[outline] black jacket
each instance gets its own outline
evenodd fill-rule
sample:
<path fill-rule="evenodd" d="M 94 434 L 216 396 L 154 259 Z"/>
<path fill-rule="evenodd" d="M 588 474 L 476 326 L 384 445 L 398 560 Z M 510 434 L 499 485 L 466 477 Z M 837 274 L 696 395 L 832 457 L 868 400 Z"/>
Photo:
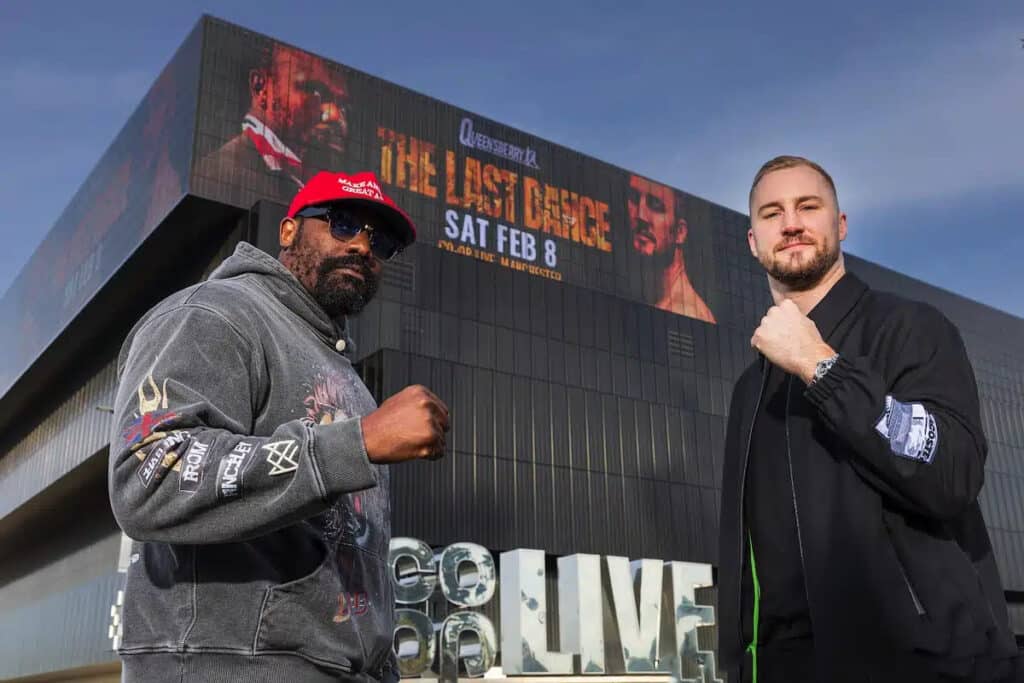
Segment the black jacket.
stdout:
<path fill-rule="evenodd" d="M 797 377 L 784 384 L 790 393 L 784 442 L 778 444 L 792 461 L 794 496 L 819 681 L 933 680 L 923 670 L 982 680 L 1005 677 L 1017 652 L 991 547 L 977 501 L 983 480 L 986 449 L 974 376 L 957 329 L 931 306 L 871 290 L 852 274 L 844 276 L 810 314 L 823 337 L 841 356 L 825 377 L 807 389 Z M 741 636 L 741 598 L 743 565 L 748 556 L 743 510 L 743 491 L 751 435 L 768 369 L 763 359 L 747 369 L 736 383 L 731 404 L 724 464 L 720 534 L 719 614 L 720 658 L 735 681 L 747 644 Z"/>

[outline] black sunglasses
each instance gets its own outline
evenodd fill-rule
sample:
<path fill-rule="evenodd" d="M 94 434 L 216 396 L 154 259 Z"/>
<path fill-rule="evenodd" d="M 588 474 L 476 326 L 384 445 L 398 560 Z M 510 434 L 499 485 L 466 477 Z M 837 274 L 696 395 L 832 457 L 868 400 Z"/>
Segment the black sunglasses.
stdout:
<path fill-rule="evenodd" d="M 297 212 L 296 216 L 307 218 L 319 218 L 324 219 L 329 223 L 331 235 L 341 241 L 348 241 L 354 238 L 361 232 L 366 231 L 368 234 L 371 251 L 377 259 L 384 261 L 390 260 L 402 251 L 403 245 L 382 227 L 367 224 L 345 209 L 333 206 L 311 206 Z"/>

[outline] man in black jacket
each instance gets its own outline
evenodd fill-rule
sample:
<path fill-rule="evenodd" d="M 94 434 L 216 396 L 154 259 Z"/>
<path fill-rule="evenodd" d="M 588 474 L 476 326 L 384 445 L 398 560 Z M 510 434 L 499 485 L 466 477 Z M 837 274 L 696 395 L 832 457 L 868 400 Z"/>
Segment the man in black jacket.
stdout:
<path fill-rule="evenodd" d="M 774 302 L 750 340 L 761 356 L 738 380 L 731 402 L 724 467 L 720 548 L 720 655 L 731 681 L 1000 681 L 1017 680 L 1017 649 L 1009 628 L 1005 599 L 977 499 L 983 480 L 986 449 L 974 376 L 957 329 L 931 306 L 872 290 L 845 269 L 840 244 L 848 232 L 832 180 L 820 166 L 800 157 L 779 157 L 766 163 L 756 175 L 750 194 L 749 248 L 766 270 Z"/>

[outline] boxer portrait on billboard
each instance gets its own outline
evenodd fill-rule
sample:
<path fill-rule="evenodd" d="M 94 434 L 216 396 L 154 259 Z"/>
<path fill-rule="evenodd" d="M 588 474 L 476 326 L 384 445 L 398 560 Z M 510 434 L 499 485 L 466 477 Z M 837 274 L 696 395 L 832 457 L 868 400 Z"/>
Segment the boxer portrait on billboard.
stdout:
<path fill-rule="evenodd" d="M 682 214 L 682 199 L 672 188 L 631 174 L 627 194 L 627 206 L 629 222 L 629 242 L 634 256 L 633 263 L 641 263 L 642 297 L 645 302 L 664 310 L 712 323 L 716 322 L 713 313 L 693 285 L 687 272 L 683 247 L 688 235 L 688 225 Z"/>
<path fill-rule="evenodd" d="M 196 166 L 196 175 L 220 179 L 233 178 L 245 173 L 246 183 L 253 182 L 262 190 L 261 195 L 284 201 L 319 170 L 330 170 L 344 167 L 344 154 L 349 134 L 348 101 L 349 93 L 345 77 L 321 58 L 280 43 L 272 43 L 249 63 L 243 63 L 244 81 L 237 84 L 246 90 L 240 99 L 247 107 L 240 120 L 238 134 L 199 160 Z"/>

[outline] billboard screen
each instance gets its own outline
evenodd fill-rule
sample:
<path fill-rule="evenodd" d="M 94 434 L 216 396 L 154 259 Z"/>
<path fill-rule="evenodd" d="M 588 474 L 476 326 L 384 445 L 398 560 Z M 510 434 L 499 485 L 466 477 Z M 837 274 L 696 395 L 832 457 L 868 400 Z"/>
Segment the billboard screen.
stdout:
<path fill-rule="evenodd" d="M 384 187 L 416 220 L 420 240 L 459 258 L 474 259 L 534 277 L 600 290 L 711 324 L 718 323 L 710 213 L 707 203 L 667 186 L 238 27 L 212 21 L 207 24 L 207 46 L 192 189 L 198 195 L 247 208 L 261 198 L 288 203 L 298 188 L 319 170 L 374 170 Z"/>
<path fill-rule="evenodd" d="M 5 350 L 0 361 L 0 396 L 5 393 L 103 286 L 186 193 L 193 138 L 200 57 L 199 29 L 193 32 L 171 60 L 0 301 L 0 318 L 7 323 L 0 328 L 0 346 Z"/>

